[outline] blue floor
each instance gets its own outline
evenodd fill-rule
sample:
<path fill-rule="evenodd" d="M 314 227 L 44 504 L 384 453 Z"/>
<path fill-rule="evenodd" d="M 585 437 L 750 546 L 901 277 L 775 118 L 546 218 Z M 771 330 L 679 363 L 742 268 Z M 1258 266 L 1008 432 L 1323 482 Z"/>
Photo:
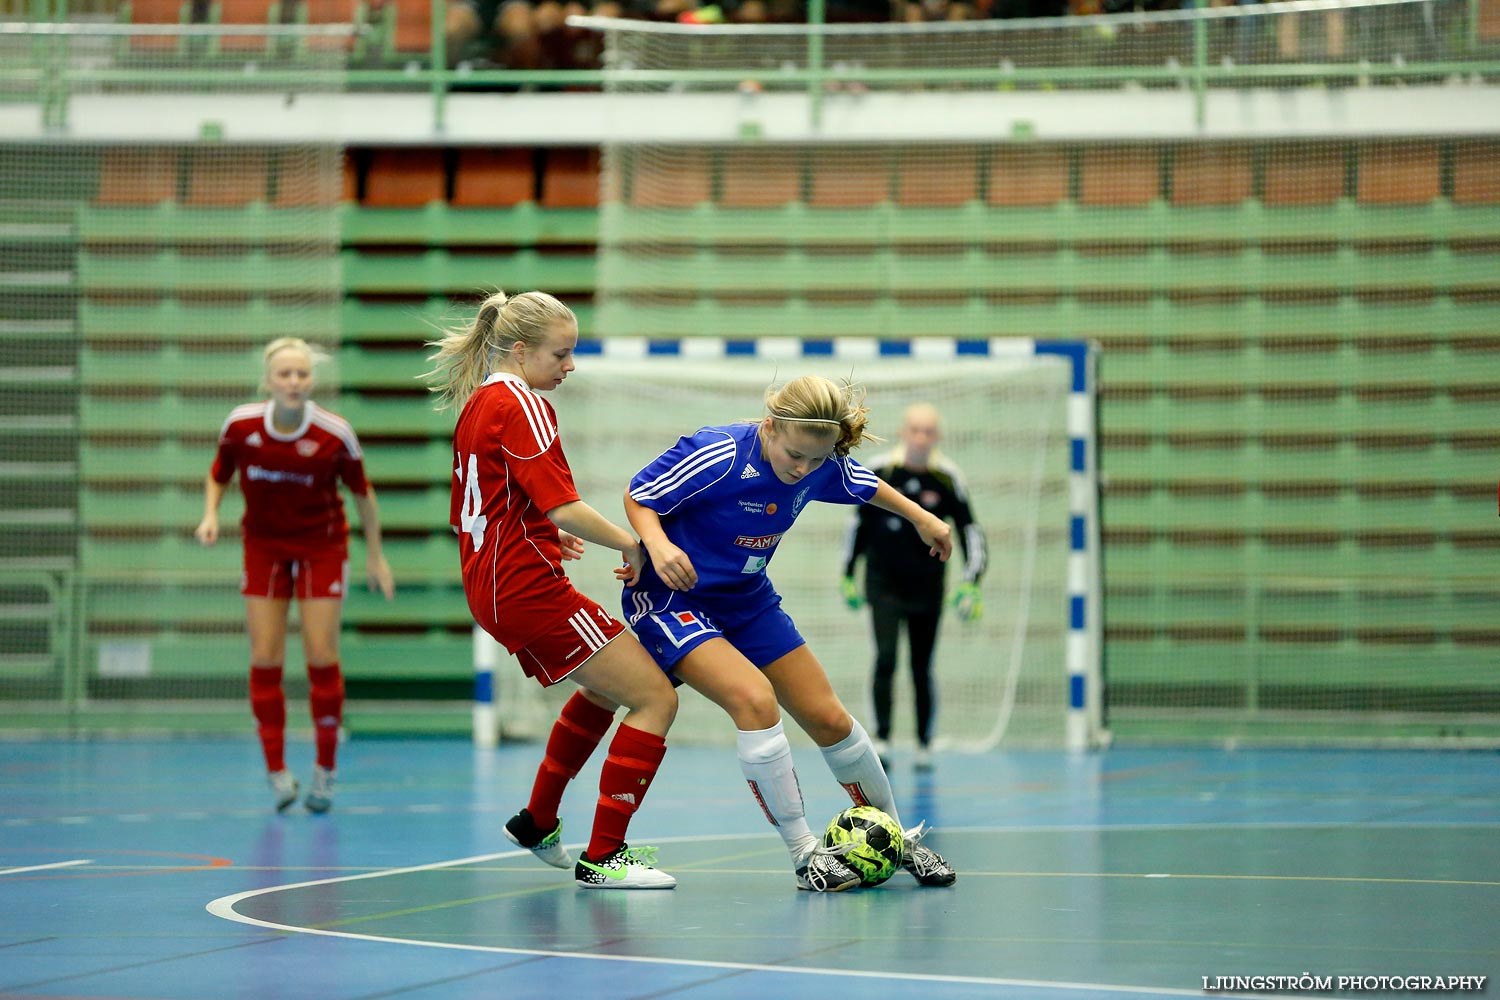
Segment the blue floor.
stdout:
<path fill-rule="evenodd" d="M 905 874 L 877 889 L 824 897 L 795 890 L 782 842 L 766 826 L 728 750 L 675 746 L 632 829 L 633 843 L 659 845 L 661 865 L 680 879 L 672 893 L 580 892 L 566 875 L 516 853 L 499 829 L 525 798 L 541 748 L 516 744 L 485 752 L 453 740 L 355 740 L 342 748 L 337 806 L 331 815 L 273 814 L 251 741 L 0 743 L 0 998 L 431 1000 L 466 998 L 812 998 L 858 996 L 1053 998 L 1204 995 L 1203 982 L 1248 986 L 1247 976 L 1321 976 L 1500 976 L 1500 756 L 1492 752 L 1115 750 L 1087 756 L 1031 752 L 939 756 L 934 772 L 919 773 L 898 753 L 891 772 L 905 823 L 927 818 L 938 828 L 931 841 L 962 873 L 952 889 L 921 889 Z M 814 751 L 797 753 L 810 816 L 827 819 L 848 803 Z M 582 839 L 591 819 L 597 760 L 564 803 L 565 840 Z M 305 774 L 311 747 L 294 744 L 288 759 Z"/>

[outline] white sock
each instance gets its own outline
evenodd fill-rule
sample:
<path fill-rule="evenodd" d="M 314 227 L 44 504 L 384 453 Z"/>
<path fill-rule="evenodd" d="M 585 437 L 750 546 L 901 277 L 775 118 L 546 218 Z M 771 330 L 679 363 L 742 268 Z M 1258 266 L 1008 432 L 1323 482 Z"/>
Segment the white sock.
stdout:
<path fill-rule="evenodd" d="M 901 824 L 888 778 L 871 739 L 858 720 L 851 717 L 852 727 L 850 734 L 832 746 L 820 749 L 833 775 L 844 787 L 856 805 L 868 804 L 885 812 Z"/>
<path fill-rule="evenodd" d="M 805 808 L 789 745 L 782 723 L 778 721 L 772 728 L 756 731 L 737 731 L 737 751 L 743 773 L 770 823 L 782 837 L 795 862 L 818 843 L 805 818 Z"/>

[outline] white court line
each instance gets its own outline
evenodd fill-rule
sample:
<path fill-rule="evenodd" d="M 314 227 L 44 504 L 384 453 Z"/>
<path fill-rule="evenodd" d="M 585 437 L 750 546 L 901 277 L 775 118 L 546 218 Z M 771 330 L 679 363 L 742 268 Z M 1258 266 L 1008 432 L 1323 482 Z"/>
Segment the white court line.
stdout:
<path fill-rule="evenodd" d="M 63 868 L 91 864 L 91 859 L 77 859 L 67 861 L 31 866 L 0 869 L 0 876 L 36 871 Z"/>
<path fill-rule="evenodd" d="M 527 850 L 494 853 L 409 867 L 322 879 L 240 892 L 210 901 L 205 908 L 210 914 L 231 921 L 277 931 L 410 946 L 485 953 L 633 963 L 728 970 L 902 981 L 1020 987 L 1146 995 L 1203 997 L 1202 989 L 1188 989 L 989 977 L 907 973 L 702 960 L 504 947 L 400 938 L 278 923 L 242 915 L 233 908 L 241 901 L 276 892 L 344 882 L 427 871 L 529 855 Z M 748 834 L 653 838 L 655 843 L 723 841 L 748 839 Z M 1216 997 L 1263 1000 L 1251 994 L 1215 993 Z"/>

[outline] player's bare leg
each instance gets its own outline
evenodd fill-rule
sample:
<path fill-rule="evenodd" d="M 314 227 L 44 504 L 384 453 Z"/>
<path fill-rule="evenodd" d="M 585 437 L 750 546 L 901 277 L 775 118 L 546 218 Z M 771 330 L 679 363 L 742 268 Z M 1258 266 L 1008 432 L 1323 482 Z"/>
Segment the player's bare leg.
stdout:
<path fill-rule="evenodd" d="M 724 638 L 713 638 L 694 649 L 681 660 L 674 671 L 680 679 L 725 710 L 737 727 L 737 752 L 744 775 L 770 823 L 782 837 L 790 853 L 799 887 L 818 891 L 839 891 L 859 884 L 859 876 L 834 855 L 825 854 L 805 818 L 805 807 L 773 687 L 763 674 Z"/>
<path fill-rule="evenodd" d="M 857 719 L 853 718 L 834 692 L 823 667 L 805 644 L 768 665 L 764 671 L 783 707 L 820 747 L 827 765 L 856 805 L 873 805 L 901 823 L 887 774 L 872 740 Z M 935 852 L 919 843 L 928 830 L 923 823 L 910 830 L 903 864 L 922 885 L 952 885 L 957 873 Z"/>
<path fill-rule="evenodd" d="M 285 598 L 245 597 L 251 663 L 284 663 L 290 600 Z"/>
<path fill-rule="evenodd" d="M 624 707 L 628 710 L 621 723 L 658 736 L 665 736 L 675 718 L 679 701 L 671 683 L 634 637 L 628 633 L 622 633 L 606 644 L 569 675 L 601 707 L 612 704 Z"/>
<path fill-rule="evenodd" d="M 692 650 L 676 665 L 675 672 L 678 678 L 724 710 L 739 729 L 752 731 L 766 729 L 780 722 L 781 718 L 776 691 L 765 675 L 724 638 L 712 638 Z"/>

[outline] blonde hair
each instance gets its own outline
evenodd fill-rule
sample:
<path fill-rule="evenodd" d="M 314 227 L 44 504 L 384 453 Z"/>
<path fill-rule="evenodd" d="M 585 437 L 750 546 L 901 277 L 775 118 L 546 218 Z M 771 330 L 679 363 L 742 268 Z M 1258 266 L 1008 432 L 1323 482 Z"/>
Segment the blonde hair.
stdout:
<path fill-rule="evenodd" d="M 329 359 L 329 355 L 319 348 L 300 338 L 292 337 L 280 337 L 267 344 L 262 353 L 262 373 L 259 388 L 260 392 L 269 392 L 270 388 L 267 376 L 272 358 L 277 354 L 286 350 L 295 350 L 305 354 L 313 368 Z"/>
<path fill-rule="evenodd" d="M 437 409 L 460 408 L 495 368 L 500 357 L 509 354 L 514 343 L 520 342 L 531 348 L 539 347 L 554 327 L 562 321 L 577 327 L 576 315 L 553 295 L 536 290 L 508 297 L 503 291 L 496 291 L 483 301 L 473 321 L 463 327 L 449 330 L 439 339 L 426 344 L 437 349 L 428 359 L 435 367 L 422 376 L 432 392 L 439 394 Z"/>
<path fill-rule="evenodd" d="M 845 456 L 865 440 L 880 441 L 874 435 L 866 433 L 869 411 L 863 404 L 866 393 L 865 387 L 846 381 L 842 385 L 822 376 L 809 375 L 794 379 L 779 387 L 773 386 L 767 389 L 764 400 L 774 430 L 783 431 L 792 426 L 828 436 L 836 436 L 835 454 Z"/>

